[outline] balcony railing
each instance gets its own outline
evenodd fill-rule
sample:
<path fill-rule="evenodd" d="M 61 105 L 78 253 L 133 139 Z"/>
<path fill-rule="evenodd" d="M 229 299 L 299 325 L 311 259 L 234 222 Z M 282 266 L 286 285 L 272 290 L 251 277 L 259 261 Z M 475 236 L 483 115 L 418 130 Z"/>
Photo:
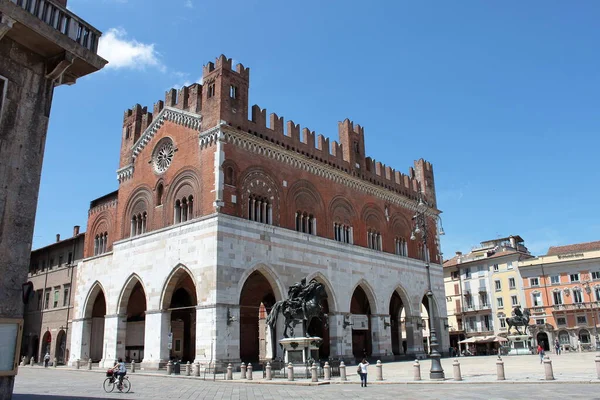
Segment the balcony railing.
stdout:
<path fill-rule="evenodd" d="M 553 305 L 552 307 L 553 311 L 566 311 L 579 310 L 583 310 L 587 309 L 588 310 L 595 309 L 600 311 L 600 301 L 595 301 L 593 302 L 585 302 L 580 303 L 568 304 Z"/>
<path fill-rule="evenodd" d="M 465 332 L 470 333 L 476 333 L 493 332 L 493 327 L 489 326 L 475 327 L 469 327 L 467 326 L 465 330 Z"/>
<path fill-rule="evenodd" d="M 491 309 L 491 305 L 489 304 L 481 304 L 479 305 L 474 305 L 468 306 L 470 305 L 464 306 L 462 307 L 462 311 L 466 313 L 467 312 L 472 312 L 484 310 L 489 310 Z"/>
<path fill-rule="evenodd" d="M 48 0 L 9 0 L 14 4 L 31 14 L 56 30 L 67 36 L 82 46 L 86 48 L 95 54 L 97 54 L 98 41 L 101 35 L 101 32 L 65 8 Z"/>

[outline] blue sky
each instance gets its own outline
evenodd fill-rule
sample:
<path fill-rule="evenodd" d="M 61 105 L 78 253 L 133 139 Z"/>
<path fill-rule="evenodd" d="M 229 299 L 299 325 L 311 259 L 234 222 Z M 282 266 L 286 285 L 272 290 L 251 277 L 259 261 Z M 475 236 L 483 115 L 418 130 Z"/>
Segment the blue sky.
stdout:
<path fill-rule="evenodd" d="M 594 205 L 599 193 L 598 151 L 600 126 L 599 2 L 592 1 L 428 1 L 302 1 L 236 0 L 222 1 L 176 0 L 69 0 L 69 8 L 104 32 L 100 51 L 111 62 L 106 69 L 56 90 L 48 134 L 34 239 L 34 248 L 53 242 L 56 232 L 69 237 L 73 225 L 79 224 L 85 230 L 89 201 L 115 189 L 123 111 L 137 103 L 151 107 L 169 89 L 200 80 L 203 65 L 222 53 L 251 68 L 250 102 L 337 141 L 337 122 L 347 117 L 365 127 L 367 155 L 406 173 L 414 160 L 422 157 L 433 163 L 440 209 L 446 234 L 441 243 L 445 258 L 470 249 L 482 240 L 519 233 L 534 254 L 545 254 L 548 246 L 599 240 L 599 213 Z"/>

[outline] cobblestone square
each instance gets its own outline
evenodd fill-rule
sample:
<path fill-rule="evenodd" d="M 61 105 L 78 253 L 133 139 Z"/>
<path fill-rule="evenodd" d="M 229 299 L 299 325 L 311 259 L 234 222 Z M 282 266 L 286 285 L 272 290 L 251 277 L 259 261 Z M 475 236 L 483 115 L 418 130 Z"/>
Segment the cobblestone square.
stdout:
<path fill-rule="evenodd" d="M 94 399 L 105 398 L 148 399 L 274 399 L 282 398 L 329 399 L 363 396 L 379 399 L 401 398 L 406 399 L 494 399 L 551 398 L 590 399 L 599 398 L 600 383 L 595 374 L 594 352 L 553 357 L 556 381 L 543 381 L 543 369 L 536 356 L 504 357 L 507 381 L 497 383 L 495 373 L 495 357 L 472 357 L 460 358 L 464 381 L 452 382 L 452 359 L 442 359 L 447 380 L 443 382 L 429 382 L 428 377 L 429 361 L 422 361 L 423 382 L 412 382 L 412 362 L 401 362 L 384 364 L 384 382 L 375 382 L 375 366 L 369 367 L 369 387 L 361 389 L 357 375 L 349 373 L 355 368 L 349 368 L 348 383 L 343 383 L 334 379 L 329 385 L 307 386 L 308 382 L 303 380 L 297 381 L 292 385 L 284 381 L 263 381 L 261 371 L 256 371 L 252 382 L 239 380 L 239 373 L 234 376 L 235 381 L 206 381 L 196 378 L 168 376 L 164 374 L 139 372 L 128 374 L 132 384 L 132 392 L 127 394 L 103 392 L 102 384 L 105 377 L 102 369 L 91 371 L 60 368 L 21 367 L 16 380 L 14 400 Z"/>

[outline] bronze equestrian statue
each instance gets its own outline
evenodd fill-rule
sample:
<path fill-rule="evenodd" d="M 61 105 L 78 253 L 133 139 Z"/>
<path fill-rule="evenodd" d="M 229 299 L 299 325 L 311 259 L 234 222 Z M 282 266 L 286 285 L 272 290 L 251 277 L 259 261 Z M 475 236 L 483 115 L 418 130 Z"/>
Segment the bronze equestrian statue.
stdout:
<path fill-rule="evenodd" d="M 530 311 L 526 307 L 522 313 L 519 306 L 516 306 L 514 310 L 514 317 L 506 318 L 506 322 L 508 325 L 507 333 L 510 334 L 511 328 L 515 327 L 517 331 L 520 335 L 522 334 L 519 329 L 519 325 L 524 327 L 524 334 L 527 334 L 527 330 L 529 323 L 530 315 Z"/>
<path fill-rule="evenodd" d="M 272 330 L 277 322 L 278 315 L 281 313 L 285 318 L 283 337 L 288 338 L 288 329 L 292 337 L 294 337 L 294 328 L 298 323 L 303 323 L 303 330 L 308 336 L 307 329 L 313 318 L 317 318 L 322 321 L 324 314 L 322 305 L 322 301 L 327 298 L 324 285 L 313 278 L 307 285 L 305 278 L 291 286 L 288 291 L 288 299 L 276 302 L 270 312 L 267 318 L 267 324 Z M 328 322 L 325 319 L 324 323 Z"/>

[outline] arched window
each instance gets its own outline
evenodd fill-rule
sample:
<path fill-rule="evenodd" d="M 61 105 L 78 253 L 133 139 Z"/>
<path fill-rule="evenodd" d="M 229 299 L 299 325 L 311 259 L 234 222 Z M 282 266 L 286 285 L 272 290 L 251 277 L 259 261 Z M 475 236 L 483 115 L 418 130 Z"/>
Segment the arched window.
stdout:
<path fill-rule="evenodd" d="M 144 212 L 136 214 L 137 215 L 132 216 L 131 225 L 131 229 L 130 236 L 134 236 L 142 234 L 146 232 L 147 216 L 147 212 L 144 211 Z"/>
<path fill-rule="evenodd" d="M 424 247 L 422 243 L 418 243 L 417 248 L 417 258 L 421 260 L 425 260 L 425 254 Z"/>
<path fill-rule="evenodd" d="M 306 213 L 308 212 L 297 211 L 296 214 L 296 223 L 295 221 L 296 230 L 300 232 L 316 235 L 316 218 L 311 214 Z"/>
<path fill-rule="evenodd" d="M 96 235 L 94 239 L 94 255 L 98 255 L 99 253 L 99 248 L 100 242 L 99 235 Z"/>
<path fill-rule="evenodd" d="M 174 222 L 177 223 L 185 222 L 193 219 L 193 196 L 191 195 L 186 198 L 185 196 L 181 200 L 177 199 L 175 203 L 174 214 Z"/>
<path fill-rule="evenodd" d="M 162 183 L 160 183 L 157 188 L 156 193 L 156 205 L 158 206 L 162 205 L 164 188 Z"/>
<path fill-rule="evenodd" d="M 95 235 L 94 242 L 94 255 L 104 254 L 107 250 L 108 235 L 107 231 L 102 233 L 98 234 Z"/>
<path fill-rule="evenodd" d="M 227 166 L 225 169 L 225 184 L 228 185 L 235 186 L 235 172 L 233 167 L 231 166 Z"/>
<path fill-rule="evenodd" d="M 333 225 L 334 233 L 334 240 L 345 243 L 352 243 L 353 230 L 350 226 L 336 222 L 335 221 Z"/>
<path fill-rule="evenodd" d="M 369 248 L 374 250 L 378 250 L 381 251 L 382 249 L 382 240 L 381 233 L 373 229 L 369 229 L 367 233 L 367 243 Z"/>
<path fill-rule="evenodd" d="M 401 237 L 396 237 L 395 240 L 395 254 L 406 257 L 408 254 L 407 243 L 406 239 L 405 239 Z"/>
<path fill-rule="evenodd" d="M 250 195 L 248 199 L 248 219 L 250 220 L 267 224 L 272 224 L 272 206 L 267 198 L 260 196 Z"/>

